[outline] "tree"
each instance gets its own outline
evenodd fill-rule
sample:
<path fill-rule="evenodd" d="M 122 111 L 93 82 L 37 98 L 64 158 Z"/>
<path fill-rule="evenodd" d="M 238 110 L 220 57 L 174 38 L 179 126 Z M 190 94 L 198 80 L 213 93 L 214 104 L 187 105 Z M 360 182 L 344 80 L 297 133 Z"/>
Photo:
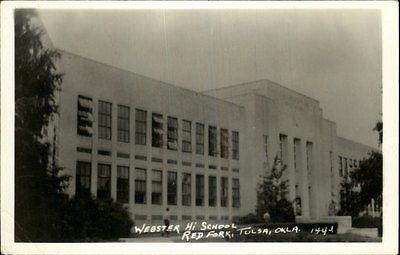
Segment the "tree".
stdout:
<path fill-rule="evenodd" d="M 282 180 L 283 173 L 286 169 L 286 165 L 282 166 L 278 157 L 275 157 L 273 166 L 269 174 L 268 173 L 263 177 L 263 181 L 259 184 L 257 192 L 257 198 L 256 213 L 261 220 L 264 214 L 268 212 L 270 216 L 272 222 L 294 222 L 295 218 L 294 211 L 292 203 L 287 200 L 288 188 L 287 180 Z"/>
<path fill-rule="evenodd" d="M 383 167 L 382 154 L 380 151 L 371 151 L 368 158 L 362 160 L 358 167 L 351 172 L 346 176 L 341 184 L 343 191 L 341 195 L 341 209 L 339 213 L 342 215 L 358 216 L 359 212 L 363 211 L 371 203 L 371 199 L 374 199 L 376 206 L 381 207 L 382 205 L 382 186 L 383 182 L 382 175 L 383 174 L 382 167 Z M 383 126 L 382 122 L 378 122 L 374 129 L 378 132 L 380 145 L 382 142 L 383 132 L 382 128 Z"/>
<path fill-rule="evenodd" d="M 54 62 L 61 56 L 58 52 L 44 47 L 41 40 L 42 30 L 32 23 L 32 18 L 37 15 L 34 10 L 16 9 L 15 14 L 15 234 L 16 240 L 27 241 L 48 238 L 54 234 L 51 230 L 57 215 L 56 210 L 51 210 L 67 198 L 62 192 L 66 185 L 67 177 L 60 177 L 58 173 L 60 168 L 50 162 L 51 146 L 50 141 L 46 140 L 49 122 L 57 112 L 57 108 L 55 100 L 55 91 L 59 89 L 62 81 L 62 74 L 57 73 Z"/>

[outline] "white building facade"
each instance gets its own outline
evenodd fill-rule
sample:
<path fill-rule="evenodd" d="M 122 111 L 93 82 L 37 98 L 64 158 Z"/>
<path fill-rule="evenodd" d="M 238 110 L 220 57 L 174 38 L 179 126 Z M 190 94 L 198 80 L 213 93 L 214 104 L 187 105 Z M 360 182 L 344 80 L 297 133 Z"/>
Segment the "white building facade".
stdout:
<path fill-rule="evenodd" d="M 367 157 L 371 148 L 336 136 L 336 123 L 323 118 L 319 102 L 267 80 L 263 80 L 200 93 L 181 88 L 103 64 L 63 51 L 58 70 L 65 74 L 61 90 L 58 96 L 59 106 L 59 116 L 57 122 L 57 161 L 72 178 L 67 191 L 71 196 L 89 192 L 100 199 L 112 198 L 126 205 L 135 221 L 161 222 L 163 213 L 168 206 L 173 221 L 206 220 L 229 221 L 254 211 L 256 204 L 256 192 L 258 184 L 277 156 L 287 165 L 286 177 L 289 181 L 289 199 L 297 204 L 297 215 L 306 218 L 327 217 L 329 202 L 340 199 L 340 181 L 345 172 L 357 167 L 361 159 Z"/>

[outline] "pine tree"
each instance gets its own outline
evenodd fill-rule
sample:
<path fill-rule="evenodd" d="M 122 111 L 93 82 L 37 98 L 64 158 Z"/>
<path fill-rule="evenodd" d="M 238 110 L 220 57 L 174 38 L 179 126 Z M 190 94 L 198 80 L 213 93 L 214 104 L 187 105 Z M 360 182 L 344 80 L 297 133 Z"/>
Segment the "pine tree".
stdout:
<path fill-rule="evenodd" d="M 33 24 L 32 20 L 37 15 L 34 10 L 16 9 L 15 13 L 15 237 L 17 241 L 28 241 L 47 240 L 55 234 L 54 225 L 58 216 L 57 205 L 67 198 L 62 194 L 67 177 L 58 177 L 59 168 L 51 162 L 51 141 L 46 140 L 49 124 L 57 110 L 55 99 L 55 91 L 60 88 L 63 74 L 57 73 L 54 62 L 61 56 L 58 52 L 44 47 L 41 40 L 42 32 L 40 28 Z"/>
<path fill-rule="evenodd" d="M 282 180 L 283 174 L 287 167 L 286 165 L 282 165 L 276 155 L 271 171 L 264 176 L 261 183 L 258 186 L 257 197 L 256 213 L 261 220 L 263 216 L 267 211 L 269 214 L 272 222 L 294 222 L 295 218 L 293 206 L 287 199 L 288 191 L 288 180 Z"/>

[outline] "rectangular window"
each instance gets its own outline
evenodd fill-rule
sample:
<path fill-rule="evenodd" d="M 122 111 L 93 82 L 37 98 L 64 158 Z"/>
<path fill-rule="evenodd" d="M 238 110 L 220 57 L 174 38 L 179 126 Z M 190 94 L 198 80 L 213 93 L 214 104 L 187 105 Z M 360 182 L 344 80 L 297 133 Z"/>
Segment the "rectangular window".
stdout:
<path fill-rule="evenodd" d="M 209 126 L 208 130 L 209 138 L 209 156 L 213 156 L 216 157 L 217 155 L 217 131 L 216 127 L 212 126 Z"/>
<path fill-rule="evenodd" d="M 97 189 L 97 198 L 100 199 L 110 199 L 111 195 L 111 165 L 107 164 L 98 164 L 98 170 Z"/>
<path fill-rule="evenodd" d="M 209 176 L 209 184 L 208 188 L 209 192 L 209 206 L 213 207 L 216 206 L 217 188 L 216 177 L 214 176 Z"/>
<path fill-rule="evenodd" d="M 191 153 L 192 151 L 191 141 L 192 141 L 191 137 L 192 133 L 191 128 L 191 122 L 186 120 L 183 120 L 182 123 L 182 151 Z"/>
<path fill-rule="evenodd" d="M 286 156 L 287 148 L 287 135 L 281 134 L 279 135 L 280 147 L 280 159 L 282 162 L 282 164 L 286 164 L 287 162 Z"/>
<path fill-rule="evenodd" d="M 126 106 L 120 105 L 118 105 L 118 141 L 121 142 L 129 143 L 130 139 L 130 113 L 130 108 Z"/>
<path fill-rule="evenodd" d="M 235 131 L 232 131 L 232 158 L 238 160 L 239 158 L 239 132 Z"/>
<path fill-rule="evenodd" d="M 156 204 L 161 205 L 162 203 L 162 171 L 158 170 L 152 170 L 152 204 Z"/>
<path fill-rule="evenodd" d="M 152 116 L 152 146 L 155 147 L 162 148 L 163 144 L 163 116 L 160 114 L 153 113 Z"/>
<path fill-rule="evenodd" d="M 178 148 L 178 122 L 177 118 L 169 117 L 168 116 L 167 135 L 168 142 L 167 146 L 169 150 L 177 150 Z"/>
<path fill-rule="evenodd" d="M 123 203 L 129 203 L 129 167 L 125 166 L 117 166 L 117 201 Z"/>
<path fill-rule="evenodd" d="M 346 158 L 344 158 L 344 175 L 347 176 L 348 176 L 348 159 Z"/>
<path fill-rule="evenodd" d="M 204 176 L 202 175 L 196 175 L 196 206 L 204 206 Z"/>
<path fill-rule="evenodd" d="M 93 103 L 91 98 L 86 97 L 79 95 L 78 98 L 78 105 L 77 126 L 77 132 L 79 135 L 91 137 L 93 133 L 93 129 L 92 127 L 94 119 L 93 116 Z"/>
<path fill-rule="evenodd" d="M 309 187 L 311 185 L 312 171 L 313 171 L 312 166 L 313 159 L 312 158 L 312 150 L 313 146 L 312 142 L 307 142 L 306 145 L 306 165 L 308 176 Z"/>
<path fill-rule="evenodd" d="M 176 172 L 168 171 L 167 186 L 167 199 L 168 205 L 177 205 L 177 174 Z"/>
<path fill-rule="evenodd" d="M 99 119 L 98 128 L 99 134 L 99 138 L 102 139 L 110 140 L 111 138 L 111 114 L 112 104 L 108 102 L 103 101 L 99 101 L 99 114 L 98 112 Z"/>
<path fill-rule="evenodd" d="M 77 161 L 76 170 L 76 188 L 75 195 L 78 196 L 86 195 L 90 195 L 91 179 L 91 164 L 92 163 L 88 162 Z"/>
<path fill-rule="evenodd" d="M 204 125 L 200 123 L 196 123 L 196 153 L 202 155 L 204 155 Z"/>
<path fill-rule="evenodd" d="M 265 135 L 264 138 L 264 151 L 267 164 L 268 162 L 268 136 Z"/>
<path fill-rule="evenodd" d="M 136 108 L 135 117 L 135 143 L 139 145 L 146 145 L 147 122 L 147 112 L 143 110 L 137 109 Z"/>
<path fill-rule="evenodd" d="M 297 154 L 299 143 L 300 143 L 300 139 L 296 138 L 294 138 L 293 143 L 293 153 L 294 165 L 294 169 L 297 170 L 298 161 L 297 163 L 298 156 Z"/>
<path fill-rule="evenodd" d="M 238 208 L 239 206 L 240 208 L 240 188 L 239 179 L 235 178 L 233 178 L 232 181 L 232 207 Z"/>
<path fill-rule="evenodd" d="M 138 168 L 136 168 L 135 171 L 135 203 L 138 204 L 146 204 L 146 169 Z"/>
<path fill-rule="evenodd" d="M 221 177 L 221 207 L 227 207 L 228 201 L 228 178 L 226 177 Z"/>
<path fill-rule="evenodd" d="M 220 145 L 221 157 L 224 158 L 229 158 L 229 135 L 228 130 L 220 128 L 220 134 L 221 138 Z"/>
<path fill-rule="evenodd" d="M 338 157 L 339 163 L 339 176 L 342 177 L 343 177 L 343 164 L 342 157 L 340 156 Z"/>
<path fill-rule="evenodd" d="M 187 173 L 183 173 L 182 176 L 182 205 L 187 206 L 191 206 L 191 174 Z"/>

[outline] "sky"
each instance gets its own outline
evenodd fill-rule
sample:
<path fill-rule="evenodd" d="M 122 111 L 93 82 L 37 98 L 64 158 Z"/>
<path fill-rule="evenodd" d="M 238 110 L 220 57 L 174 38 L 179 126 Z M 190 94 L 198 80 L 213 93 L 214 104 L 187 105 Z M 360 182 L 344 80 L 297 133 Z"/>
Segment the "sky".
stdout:
<path fill-rule="evenodd" d="M 380 12 L 375 10 L 267 10 L 263 9 L 251 10 L 160 10 L 40 10 L 39 15 L 55 47 L 73 53 L 146 76 L 196 91 L 201 91 L 233 85 L 261 79 L 268 79 L 319 101 L 325 118 L 337 122 L 337 135 L 377 148 L 377 133 L 372 130 L 376 122 L 381 119 L 382 107 L 382 66 L 381 21 Z"/>

